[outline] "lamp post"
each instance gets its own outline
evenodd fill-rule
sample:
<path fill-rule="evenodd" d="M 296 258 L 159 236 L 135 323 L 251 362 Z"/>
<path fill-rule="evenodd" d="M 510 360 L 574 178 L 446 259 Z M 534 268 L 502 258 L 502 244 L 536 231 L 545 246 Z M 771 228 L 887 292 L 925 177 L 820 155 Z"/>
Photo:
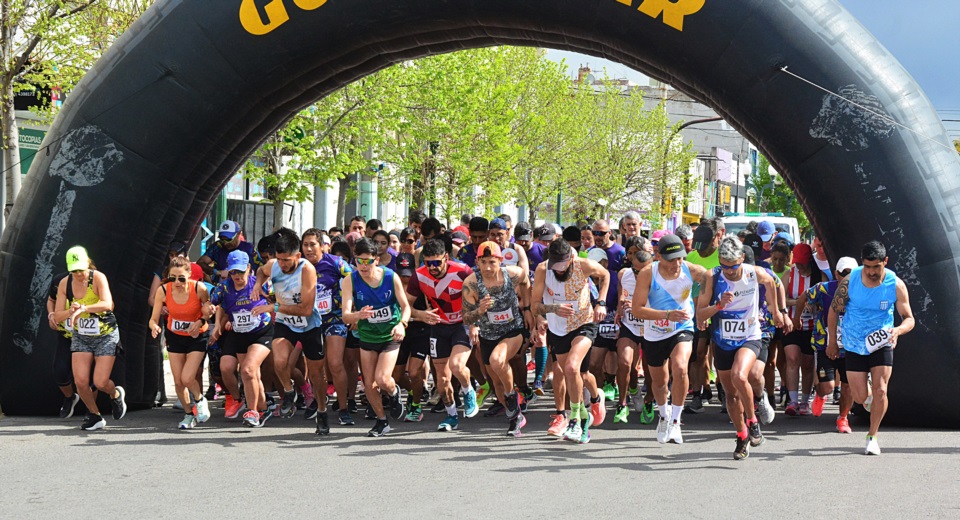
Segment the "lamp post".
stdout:
<path fill-rule="evenodd" d="M 674 137 L 684 129 L 693 125 L 712 122 L 723 121 L 722 117 L 707 118 L 694 120 L 679 125 L 667 138 L 664 148 L 662 160 L 662 166 L 660 187 L 660 215 L 661 219 L 659 225 L 663 226 L 667 207 L 667 177 L 668 157 L 670 145 Z"/>

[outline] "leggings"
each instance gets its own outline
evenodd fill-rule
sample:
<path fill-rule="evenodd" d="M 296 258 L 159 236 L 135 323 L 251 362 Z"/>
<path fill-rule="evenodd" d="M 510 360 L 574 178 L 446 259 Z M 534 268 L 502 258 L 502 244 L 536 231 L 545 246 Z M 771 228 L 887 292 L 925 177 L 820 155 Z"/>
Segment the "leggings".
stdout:
<path fill-rule="evenodd" d="M 72 355 L 70 350 L 71 340 L 63 337 L 62 335 L 58 335 L 57 340 L 57 345 L 54 358 L 53 371 L 55 382 L 59 387 L 70 386 L 73 384 L 72 364 Z"/>

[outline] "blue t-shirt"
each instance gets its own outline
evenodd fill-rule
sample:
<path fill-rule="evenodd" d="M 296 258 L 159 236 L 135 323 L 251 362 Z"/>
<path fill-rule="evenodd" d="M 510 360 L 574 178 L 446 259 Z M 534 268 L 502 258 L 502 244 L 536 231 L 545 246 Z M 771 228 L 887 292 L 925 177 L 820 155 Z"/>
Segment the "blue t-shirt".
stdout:
<path fill-rule="evenodd" d="M 217 285 L 213 290 L 210 296 L 211 303 L 216 306 L 220 306 L 227 315 L 229 320 L 233 325 L 234 331 L 240 333 L 251 333 L 259 331 L 270 324 L 271 318 L 269 313 L 254 315 L 250 312 L 253 308 L 268 303 L 262 296 L 257 300 L 251 300 L 251 292 L 256 283 L 256 277 L 252 275 L 248 278 L 246 286 L 242 289 L 237 291 L 232 280 L 227 280 Z"/>
<path fill-rule="evenodd" d="M 476 251 L 472 244 L 468 244 L 460 249 L 457 255 L 456 260 L 471 267 L 476 267 Z"/>
<path fill-rule="evenodd" d="M 206 250 L 205 256 L 211 259 L 214 263 L 214 268 L 218 271 L 223 270 L 227 268 L 227 256 L 232 252 L 221 247 L 219 243 L 216 243 Z M 248 242 L 241 241 L 236 250 L 242 251 L 247 254 L 254 269 L 265 264 L 255 250 L 254 246 Z"/>

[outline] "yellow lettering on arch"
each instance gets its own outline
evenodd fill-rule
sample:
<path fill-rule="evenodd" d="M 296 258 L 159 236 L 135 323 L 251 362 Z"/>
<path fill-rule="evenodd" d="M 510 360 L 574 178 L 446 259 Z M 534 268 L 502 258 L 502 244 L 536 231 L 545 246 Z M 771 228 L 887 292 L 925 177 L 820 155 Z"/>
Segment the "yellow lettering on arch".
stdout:
<path fill-rule="evenodd" d="M 319 8 L 325 4 L 328 0 L 294 0 L 294 4 L 300 8 L 307 11 L 314 10 Z"/>
<path fill-rule="evenodd" d="M 290 17 L 282 0 L 273 0 L 268 4 L 264 8 L 268 21 L 266 24 L 262 21 L 254 0 L 243 0 L 239 12 L 240 20 L 243 27 L 248 33 L 259 36 L 267 34 L 271 32 L 281 25 L 289 21 Z"/>
<path fill-rule="evenodd" d="M 665 24 L 681 31 L 683 30 L 684 17 L 694 14 L 701 10 L 705 4 L 707 0 L 644 0 L 637 10 L 655 19 L 663 13 L 663 20 Z"/>

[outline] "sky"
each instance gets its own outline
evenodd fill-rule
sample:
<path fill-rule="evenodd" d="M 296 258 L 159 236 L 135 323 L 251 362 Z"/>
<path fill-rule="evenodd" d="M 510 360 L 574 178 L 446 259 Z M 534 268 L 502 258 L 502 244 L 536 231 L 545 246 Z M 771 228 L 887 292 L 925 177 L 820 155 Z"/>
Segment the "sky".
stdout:
<path fill-rule="evenodd" d="M 944 120 L 944 124 L 952 138 L 960 137 L 960 0 L 912 0 L 908 2 L 901 0 L 839 0 L 903 65 L 919 84 Z M 648 84 L 645 76 L 621 64 L 571 52 L 550 50 L 548 57 L 556 60 L 565 59 L 573 76 L 581 64 L 587 64 L 595 71 L 605 68 L 611 77 L 627 78 L 638 84 Z"/>

